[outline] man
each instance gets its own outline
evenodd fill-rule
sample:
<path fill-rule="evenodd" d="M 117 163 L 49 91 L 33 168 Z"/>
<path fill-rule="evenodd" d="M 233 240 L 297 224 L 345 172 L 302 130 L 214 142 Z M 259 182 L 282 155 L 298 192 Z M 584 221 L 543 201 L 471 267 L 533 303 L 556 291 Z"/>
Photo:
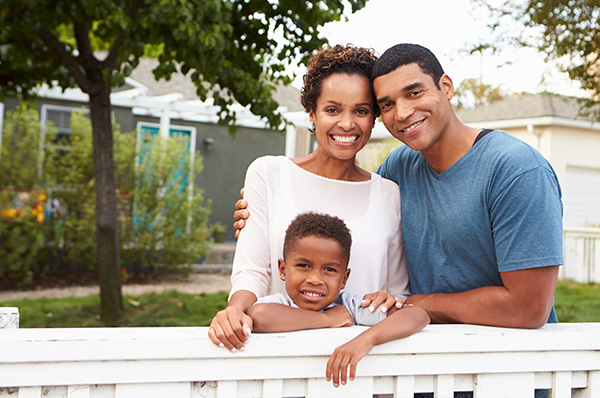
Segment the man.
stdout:
<path fill-rule="evenodd" d="M 531 147 L 502 131 L 480 131 L 460 123 L 449 102 L 453 95 L 453 84 L 433 54 L 425 48 L 414 44 L 401 44 L 388 49 L 376 63 L 372 74 L 373 86 L 386 128 L 406 145 L 393 152 L 379 168 L 378 173 L 400 185 L 403 233 L 413 295 L 406 302 L 424 307 L 435 323 L 469 323 L 506 327 L 539 328 L 548 321 L 557 322 L 553 307 L 553 296 L 559 267 L 562 263 L 562 216 L 561 191 L 555 174 L 548 162 Z"/>
<path fill-rule="evenodd" d="M 561 192 L 556 176 L 548 162 L 533 148 L 502 131 L 478 130 L 462 124 L 453 111 L 450 101 L 453 95 L 453 82 L 443 71 L 436 57 L 427 48 L 412 44 L 399 44 L 387 50 L 376 63 L 372 75 L 373 86 L 383 122 L 392 135 L 405 144 L 390 154 L 377 171 L 381 175 L 396 182 L 400 187 L 402 224 L 412 292 L 406 303 L 421 306 L 427 311 L 433 323 L 469 323 L 504 327 L 539 328 L 547 322 L 558 322 L 552 304 L 559 266 L 562 262 L 562 215 Z M 237 210 L 235 216 L 237 220 L 247 217 L 247 213 Z M 241 200 L 236 206 L 239 210 L 246 204 Z"/>

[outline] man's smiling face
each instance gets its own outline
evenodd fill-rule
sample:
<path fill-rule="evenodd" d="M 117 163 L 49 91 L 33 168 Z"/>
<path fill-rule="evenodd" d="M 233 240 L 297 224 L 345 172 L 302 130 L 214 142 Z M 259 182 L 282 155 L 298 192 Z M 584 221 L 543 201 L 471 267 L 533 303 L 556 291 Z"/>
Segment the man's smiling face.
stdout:
<path fill-rule="evenodd" d="M 399 67 L 390 73 L 378 77 L 374 80 L 373 85 L 383 122 L 390 133 L 412 149 L 424 153 L 438 150 L 436 143 L 442 138 L 450 119 L 452 108 L 449 102 L 453 95 L 453 89 L 452 82 L 446 74 L 441 76 L 438 88 L 430 75 L 424 73 L 416 62 Z"/>

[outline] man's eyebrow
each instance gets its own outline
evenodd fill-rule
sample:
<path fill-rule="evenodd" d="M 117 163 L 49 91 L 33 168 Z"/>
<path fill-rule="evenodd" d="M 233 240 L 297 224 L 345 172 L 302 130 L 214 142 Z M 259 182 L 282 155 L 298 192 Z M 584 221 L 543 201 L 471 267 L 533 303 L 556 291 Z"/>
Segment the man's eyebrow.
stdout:
<path fill-rule="evenodd" d="M 415 82 L 405 87 L 404 87 L 402 91 L 404 92 L 409 91 L 411 91 L 417 88 L 425 86 L 424 85 L 424 83 L 420 82 Z"/>
<path fill-rule="evenodd" d="M 389 98 L 389 96 L 385 96 L 377 99 L 377 104 L 380 104 L 387 101 Z"/>
<path fill-rule="evenodd" d="M 400 91 L 405 92 L 411 91 L 417 88 L 424 87 L 425 85 L 424 83 L 420 82 L 415 82 L 406 86 Z M 385 102 L 389 100 L 390 96 L 385 96 L 377 99 L 377 104 L 380 104 Z"/>

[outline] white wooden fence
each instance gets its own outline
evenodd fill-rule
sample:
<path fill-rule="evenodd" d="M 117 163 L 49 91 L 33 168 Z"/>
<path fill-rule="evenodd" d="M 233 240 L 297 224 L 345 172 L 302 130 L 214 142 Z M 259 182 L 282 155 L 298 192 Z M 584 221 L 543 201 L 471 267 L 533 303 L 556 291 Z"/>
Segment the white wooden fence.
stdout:
<path fill-rule="evenodd" d="M 563 234 L 563 248 L 565 264 L 560 268 L 559 275 L 559 279 L 564 279 L 571 280 L 582 283 L 600 283 L 600 228 L 569 228 L 565 227 Z"/>
<path fill-rule="evenodd" d="M 66 398 L 109 398 L 290 397 L 371 397 L 375 394 L 391 394 L 395 397 L 413 397 L 414 392 L 434 392 L 436 398 L 451 398 L 454 391 L 473 391 L 476 398 L 532 397 L 535 388 L 552 389 L 552 398 L 600 398 L 600 323 L 547 325 L 538 330 L 507 329 L 467 325 L 430 325 L 414 336 L 377 347 L 359 363 L 357 379 L 335 390 L 324 378 L 326 360 L 334 348 L 365 329 L 357 327 L 273 334 L 253 334 L 244 352 L 231 353 L 212 344 L 207 337 L 207 328 L 92 328 L 70 329 L 0 329 L 0 397 L 23 398 L 61 397 Z"/>

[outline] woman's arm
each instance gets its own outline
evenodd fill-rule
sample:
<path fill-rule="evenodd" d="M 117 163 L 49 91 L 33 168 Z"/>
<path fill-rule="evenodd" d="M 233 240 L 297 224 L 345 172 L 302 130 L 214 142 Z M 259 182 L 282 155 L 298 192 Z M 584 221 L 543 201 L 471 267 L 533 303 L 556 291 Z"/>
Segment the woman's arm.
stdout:
<path fill-rule="evenodd" d="M 353 324 L 353 319 L 349 311 L 343 305 L 337 305 L 323 312 L 315 311 L 292 307 L 283 304 L 273 303 L 256 304 L 249 308 L 248 315 L 252 318 L 255 331 L 268 333 L 293 331 L 322 328 L 332 328 L 349 326 Z"/>
<path fill-rule="evenodd" d="M 358 362 L 371 351 L 374 346 L 379 345 L 394 340 L 407 337 L 419 331 L 429 324 L 430 320 L 428 314 L 423 308 L 416 306 L 406 306 L 399 310 L 392 308 L 386 319 L 370 328 L 347 343 L 335 349 L 327 364 L 326 371 L 327 382 L 333 380 L 333 385 L 338 388 L 340 381 L 344 386 L 346 383 L 349 366 L 350 380 L 354 380 Z"/>

